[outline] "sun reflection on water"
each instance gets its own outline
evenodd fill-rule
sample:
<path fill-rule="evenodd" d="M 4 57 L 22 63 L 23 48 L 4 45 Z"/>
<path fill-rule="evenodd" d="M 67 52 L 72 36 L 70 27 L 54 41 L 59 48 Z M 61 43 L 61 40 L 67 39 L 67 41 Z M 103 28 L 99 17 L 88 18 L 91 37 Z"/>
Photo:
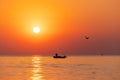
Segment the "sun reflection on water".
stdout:
<path fill-rule="evenodd" d="M 32 63 L 33 67 L 32 72 L 31 80 L 43 80 L 42 77 L 41 72 L 40 61 L 40 57 L 38 56 L 34 56 L 36 57 L 32 57 Z"/>

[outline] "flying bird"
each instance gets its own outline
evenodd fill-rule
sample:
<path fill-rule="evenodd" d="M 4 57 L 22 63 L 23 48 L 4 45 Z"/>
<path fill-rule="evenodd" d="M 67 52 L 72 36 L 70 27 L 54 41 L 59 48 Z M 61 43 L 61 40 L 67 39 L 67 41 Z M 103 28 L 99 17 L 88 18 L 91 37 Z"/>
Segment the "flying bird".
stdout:
<path fill-rule="evenodd" d="M 85 39 L 89 39 L 91 37 L 85 36 Z"/>

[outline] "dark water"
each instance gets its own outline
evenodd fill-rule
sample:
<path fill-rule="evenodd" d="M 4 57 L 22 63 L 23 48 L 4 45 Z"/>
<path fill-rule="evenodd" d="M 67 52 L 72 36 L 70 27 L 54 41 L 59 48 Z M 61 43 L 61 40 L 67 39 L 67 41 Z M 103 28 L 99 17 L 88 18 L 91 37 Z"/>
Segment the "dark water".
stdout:
<path fill-rule="evenodd" d="M 54 59 L 51 57 L 46 57 L 34 56 L 18 57 L 20 56 L 12 57 L 9 56 L 3 57 L 1 55 L 0 60 L 0 80 L 120 80 L 120 56 L 83 56 L 73 57 L 69 57 L 65 59 Z"/>

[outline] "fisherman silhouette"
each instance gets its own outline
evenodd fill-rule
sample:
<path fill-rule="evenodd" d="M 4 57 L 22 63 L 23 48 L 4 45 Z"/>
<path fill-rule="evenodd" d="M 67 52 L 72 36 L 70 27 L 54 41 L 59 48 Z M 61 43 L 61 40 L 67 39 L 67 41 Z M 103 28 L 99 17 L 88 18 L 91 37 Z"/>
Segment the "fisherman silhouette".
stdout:
<path fill-rule="evenodd" d="M 55 55 L 58 56 L 57 52 Z"/>

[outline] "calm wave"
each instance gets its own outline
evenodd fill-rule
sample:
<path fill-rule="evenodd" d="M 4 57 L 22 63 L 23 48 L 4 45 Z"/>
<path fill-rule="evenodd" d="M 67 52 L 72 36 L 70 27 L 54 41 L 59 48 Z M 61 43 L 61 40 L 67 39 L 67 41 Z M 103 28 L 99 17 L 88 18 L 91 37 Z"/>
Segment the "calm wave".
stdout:
<path fill-rule="evenodd" d="M 45 57 L 35 56 L 17 57 L 9 57 L 11 56 L 3 57 L 1 55 L 0 60 L 0 80 L 120 80 L 120 56 L 83 56 L 73 57 L 69 57 L 65 59 L 55 59 L 51 57 Z"/>

